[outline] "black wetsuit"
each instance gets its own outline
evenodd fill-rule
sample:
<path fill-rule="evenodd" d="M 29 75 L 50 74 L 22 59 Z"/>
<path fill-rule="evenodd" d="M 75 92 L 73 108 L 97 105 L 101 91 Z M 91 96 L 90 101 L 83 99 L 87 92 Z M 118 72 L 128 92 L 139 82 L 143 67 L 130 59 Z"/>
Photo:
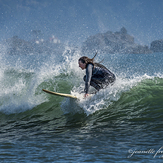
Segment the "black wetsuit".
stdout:
<path fill-rule="evenodd" d="M 94 65 L 91 63 L 89 63 L 86 68 L 86 74 L 83 79 L 84 79 L 85 83 L 85 90 L 84 88 L 85 93 L 88 93 L 90 85 L 94 87 L 95 89 L 99 91 L 101 89 L 106 87 L 110 84 L 113 84 L 116 79 L 115 75 L 111 72 L 104 66 L 98 63 L 94 63 Z"/>

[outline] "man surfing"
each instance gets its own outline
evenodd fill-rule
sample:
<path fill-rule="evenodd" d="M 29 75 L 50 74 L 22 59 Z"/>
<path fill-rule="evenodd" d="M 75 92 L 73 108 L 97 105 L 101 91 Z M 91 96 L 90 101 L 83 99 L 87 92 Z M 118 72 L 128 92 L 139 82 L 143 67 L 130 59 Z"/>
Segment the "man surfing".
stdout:
<path fill-rule="evenodd" d="M 94 57 L 91 59 L 85 56 L 79 58 L 78 62 L 79 66 L 82 70 L 86 69 L 86 74 L 83 79 L 85 82 L 85 87 L 84 91 L 85 93 L 84 97 L 86 97 L 90 94 L 88 94 L 90 85 L 93 86 L 98 92 L 101 89 L 106 88 L 109 84 L 113 84 L 114 83 L 116 79 L 115 75 L 104 66 L 103 65 L 99 63 L 95 63 L 94 60 L 94 59 L 97 54 L 97 52 Z"/>

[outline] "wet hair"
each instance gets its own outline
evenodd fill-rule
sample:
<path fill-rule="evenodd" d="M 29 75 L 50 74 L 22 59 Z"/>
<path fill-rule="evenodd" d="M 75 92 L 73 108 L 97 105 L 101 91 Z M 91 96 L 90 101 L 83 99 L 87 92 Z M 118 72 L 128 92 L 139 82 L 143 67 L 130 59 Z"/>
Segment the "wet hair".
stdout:
<path fill-rule="evenodd" d="M 85 56 L 84 56 L 80 58 L 79 57 L 79 61 L 83 62 L 81 63 L 86 63 L 86 65 L 89 63 L 93 63 L 93 59 L 91 59 Z"/>
<path fill-rule="evenodd" d="M 86 63 L 86 66 L 90 63 L 94 65 L 94 58 L 96 57 L 97 53 L 96 53 L 94 57 L 91 59 L 85 56 L 84 56 L 78 59 L 80 60 L 77 60 L 83 62 L 81 63 Z"/>

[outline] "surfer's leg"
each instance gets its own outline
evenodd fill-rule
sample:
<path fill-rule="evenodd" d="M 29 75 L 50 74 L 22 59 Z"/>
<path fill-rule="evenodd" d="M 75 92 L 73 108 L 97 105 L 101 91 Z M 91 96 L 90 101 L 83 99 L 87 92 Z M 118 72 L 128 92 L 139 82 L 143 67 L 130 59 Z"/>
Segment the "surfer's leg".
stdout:
<path fill-rule="evenodd" d="M 92 85 L 95 89 L 98 88 L 97 90 L 99 91 L 101 89 L 105 88 L 109 85 L 113 85 L 116 79 L 115 76 L 106 76 L 103 78 L 98 78 L 92 77 L 91 80 L 91 84 L 89 85 Z M 98 85 L 97 86 L 97 87 L 94 86 Z"/>
<path fill-rule="evenodd" d="M 101 87 L 99 84 L 101 83 L 97 82 L 97 80 L 95 80 L 92 78 L 90 82 L 90 85 L 93 87 L 98 91 L 102 88 Z M 86 79 L 86 74 L 83 78 L 84 82 Z"/>
<path fill-rule="evenodd" d="M 116 79 L 117 78 L 113 75 L 114 76 L 105 76 L 104 80 L 102 84 L 103 86 L 101 87 L 105 88 L 109 85 L 113 85 Z"/>
<path fill-rule="evenodd" d="M 93 87 L 98 91 L 101 89 L 101 86 L 91 80 L 90 85 Z"/>
<path fill-rule="evenodd" d="M 106 88 L 109 84 L 113 85 L 115 81 L 116 77 L 115 79 L 115 76 L 105 76 L 105 78 L 99 78 L 92 76 L 90 83 L 90 85 L 96 89 L 98 91 L 101 89 Z M 86 78 L 86 74 L 83 79 L 85 82 Z"/>
<path fill-rule="evenodd" d="M 115 75 L 113 73 L 113 76 L 108 76 L 105 78 L 105 82 L 109 83 L 109 84 L 113 85 L 116 79 Z"/>

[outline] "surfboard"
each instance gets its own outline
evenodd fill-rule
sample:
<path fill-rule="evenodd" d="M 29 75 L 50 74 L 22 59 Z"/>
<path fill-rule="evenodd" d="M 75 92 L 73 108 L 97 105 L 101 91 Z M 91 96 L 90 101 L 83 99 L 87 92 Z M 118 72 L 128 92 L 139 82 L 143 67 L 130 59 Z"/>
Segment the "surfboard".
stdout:
<path fill-rule="evenodd" d="M 44 92 L 54 95 L 65 97 L 77 99 L 77 97 L 73 95 L 69 94 L 60 93 L 51 91 L 44 89 L 42 89 Z"/>

